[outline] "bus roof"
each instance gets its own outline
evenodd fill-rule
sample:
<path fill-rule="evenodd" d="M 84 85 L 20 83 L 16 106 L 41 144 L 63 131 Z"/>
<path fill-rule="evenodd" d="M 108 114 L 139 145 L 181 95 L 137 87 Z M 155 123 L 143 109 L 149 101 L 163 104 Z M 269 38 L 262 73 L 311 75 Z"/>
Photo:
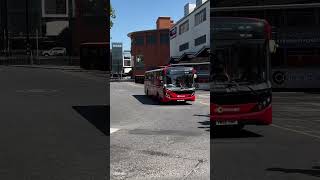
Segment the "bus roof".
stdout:
<path fill-rule="evenodd" d="M 182 66 L 197 65 L 208 65 L 211 63 L 209 62 L 203 62 L 199 63 L 182 63 L 174 64 L 170 64 L 170 66 Z"/>
<path fill-rule="evenodd" d="M 162 68 L 160 68 L 152 70 L 146 71 L 145 74 L 148 73 L 161 71 L 165 69 L 179 68 L 179 69 L 183 67 L 183 65 L 175 66 L 174 66 L 168 65 L 170 66 L 165 66 Z M 185 68 L 191 68 L 185 65 L 184 69 Z M 195 63 L 191 63 L 189 64 L 193 64 Z"/>
<path fill-rule="evenodd" d="M 306 3 L 302 4 L 289 4 L 273 5 L 269 5 L 251 6 L 245 6 L 227 7 L 220 7 L 210 8 L 210 11 L 213 12 L 222 12 L 226 11 L 247 10 L 251 10 L 255 11 L 259 10 L 276 9 L 294 9 L 309 8 L 320 7 L 320 3 Z"/>
<path fill-rule="evenodd" d="M 81 43 L 80 46 L 86 46 L 91 47 L 89 46 L 93 47 L 91 46 L 97 46 L 102 47 L 110 45 L 110 42 L 90 42 L 86 43 Z"/>

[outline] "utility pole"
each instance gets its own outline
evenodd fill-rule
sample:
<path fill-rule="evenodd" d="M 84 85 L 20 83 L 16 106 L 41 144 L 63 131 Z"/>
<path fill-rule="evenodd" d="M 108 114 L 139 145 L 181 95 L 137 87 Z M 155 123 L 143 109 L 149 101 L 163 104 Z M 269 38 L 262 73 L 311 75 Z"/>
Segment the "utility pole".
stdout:
<path fill-rule="evenodd" d="M 25 0 L 26 5 L 25 9 L 26 7 L 26 16 L 25 14 L 26 18 L 26 51 L 28 59 L 28 60 L 30 59 L 31 61 L 31 66 L 33 63 L 31 58 L 30 58 L 31 52 L 29 32 L 29 0 Z"/>
<path fill-rule="evenodd" d="M 4 48 L 3 46 L 5 54 L 6 58 L 8 55 L 8 39 L 9 41 L 8 34 L 8 15 L 7 6 L 8 8 L 7 4 L 7 0 L 4 0 L 3 3 L 3 5 L 1 11 L 3 11 L 2 15 L 3 15 L 2 19 L 3 23 L 3 30 L 4 44 L 3 42 Z"/>
<path fill-rule="evenodd" d="M 73 62 L 72 63 L 73 47 L 73 32 L 72 34 L 73 30 L 73 11 L 75 7 L 74 7 L 75 5 L 73 0 L 68 0 L 68 16 L 69 22 L 68 20 L 69 24 L 68 28 L 69 30 L 69 40 L 71 40 L 67 43 L 69 43 L 69 47 L 65 49 L 69 49 L 69 52 L 66 53 L 69 55 L 69 62 L 71 66 Z"/>

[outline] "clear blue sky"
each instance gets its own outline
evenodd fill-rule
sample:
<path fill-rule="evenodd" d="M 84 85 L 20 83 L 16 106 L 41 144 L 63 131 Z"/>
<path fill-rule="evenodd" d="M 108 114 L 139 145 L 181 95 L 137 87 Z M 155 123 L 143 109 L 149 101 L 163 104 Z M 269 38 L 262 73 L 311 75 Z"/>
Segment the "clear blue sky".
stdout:
<path fill-rule="evenodd" d="M 175 22 L 182 18 L 184 13 L 184 5 L 189 2 L 194 4 L 196 0 L 111 0 L 111 5 L 115 10 L 116 18 L 114 21 L 114 25 L 111 31 L 111 42 L 122 42 L 125 50 L 130 50 L 131 39 L 126 35 L 130 32 L 143 30 L 154 29 L 156 28 L 156 21 L 159 16 L 170 16 L 173 21 Z"/>

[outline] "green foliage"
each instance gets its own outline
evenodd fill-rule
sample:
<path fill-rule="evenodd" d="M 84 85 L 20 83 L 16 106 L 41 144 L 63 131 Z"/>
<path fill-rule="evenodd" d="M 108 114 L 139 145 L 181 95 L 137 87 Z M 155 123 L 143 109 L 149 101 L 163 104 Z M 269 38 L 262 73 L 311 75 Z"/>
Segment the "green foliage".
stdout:
<path fill-rule="evenodd" d="M 116 17 L 115 12 L 114 8 L 113 10 L 111 3 L 110 5 L 110 30 L 112 28 L 114 24 L 113 21 Z"/>

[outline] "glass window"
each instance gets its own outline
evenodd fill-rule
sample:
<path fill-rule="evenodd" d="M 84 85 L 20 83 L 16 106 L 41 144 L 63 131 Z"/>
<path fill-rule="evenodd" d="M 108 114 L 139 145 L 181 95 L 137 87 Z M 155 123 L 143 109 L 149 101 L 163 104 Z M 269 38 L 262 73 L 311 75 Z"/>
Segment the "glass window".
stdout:
<path fill-rule="evenodd" d="M 183 51 L 189 48 L 189 43 L 185 43 L 179 46 L 179 51 Z"/>
<path fill-rule="evenodd" d="M 144 59 L 143 55 L 137 55 L 136 58 L 136 67 L 144 67 Z"/>
<path fill-rule="evenodd" d="M 130 60 L 124 60 L 124 66 L 131 66 L 131 64 Z"/>
<path fill-rule="evenodd" d="M 136 36 L 134 39 L 134 44 L 137 45 L 144 45 L 144 37 L 142 36 Z"/>
<path fill-rule="evenodd" d="M 160 43 L 163 44 L 169 44 L 169 33 L 161 33 L 160 36 Z"/>
<path fill-rule="evenodd" d="M 195 26 L 196 26 L 202 23 L 202 22 L 206 21 L 206 8 L 204 9 L 199 12 L 200 13 L 195 14 Z"/>
<path fill-rule="evenodd" d="M 287 25 L 290 26 L 311 26 L 315 24 L 316 23 L 315 14 L 313 10 L 314 9 L 304 9 L 300 10 L 296 9 L 294 10 L 288 10 L 287 13 Z"/>
<path fill-rule="evenodd" d="M 195 39 L 195 46 L 196 46 L 206 43 L 206 35 L 204 35 Z"/>
<path fill-rule="evenodd" d="M 156 41 L 157 39 L 155 34 L 149 34 L 151 35 L 147 35 L 147 44 L 156 44 Z"/>
<path fill-rule="evenodd" d="M 183 33 L 188 31 L 189 29 L 189 20 L 187 20 L 179 26 L 179 34 L 183 34 Z"/>

